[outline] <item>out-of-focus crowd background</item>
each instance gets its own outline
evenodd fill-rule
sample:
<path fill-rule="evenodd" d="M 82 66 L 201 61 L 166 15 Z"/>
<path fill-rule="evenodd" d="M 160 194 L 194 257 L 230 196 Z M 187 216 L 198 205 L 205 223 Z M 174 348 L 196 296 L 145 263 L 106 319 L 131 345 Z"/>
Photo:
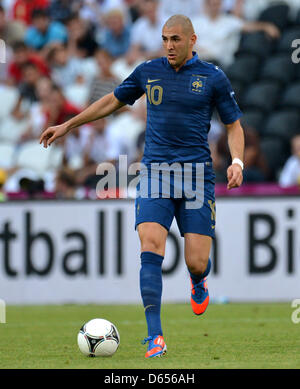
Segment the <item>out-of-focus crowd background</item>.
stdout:
<path fill-rule="evenodd" d="M 111 116 L 74 130 L 61 140 L 46 150 L 38 142 L 41 132 L 49 126 L 60 124 L 78 113 L 94 101 L 111 92 L 143 61 L 163 55 L 161 33 L 164 22 L 174 14 L 183 14 L 191 18 L 198 38 L 196 49 L 201 59 L 216 63 L 226 72 L 236 93 L 237 100 L 244 113 L 242 120 L 246 139 L 245 162 L 245 184 L 277 183 L 282 188 L 300 188 L 300 49 L 300 0 L 273 1 L 269 0 L 26 0 L 1 0 L 0 7 L 1 62 L 0 67 L 0 201 L 29 198 L 96 198 L 96 166 L 103 161 L 118 164 L 119 154 L 128 155 L 128 164 L 140 160 L 143 151 L 146 122 L 146 103 L 143 97 L 131 107 L 126 106 Z M 213 117 L 209 140 L 218 183 L 226 183 L 226 170 L 230 160 L 225 130 L 216 112 Z"/>

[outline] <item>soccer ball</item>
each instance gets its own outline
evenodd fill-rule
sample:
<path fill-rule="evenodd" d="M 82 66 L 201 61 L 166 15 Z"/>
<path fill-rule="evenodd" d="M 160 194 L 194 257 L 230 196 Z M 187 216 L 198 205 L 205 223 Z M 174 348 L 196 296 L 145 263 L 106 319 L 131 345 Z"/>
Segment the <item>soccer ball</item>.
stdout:
<path fill-rule="evenodd" d="M 111 356 L 115 353 L 118 348 L 120 341 L 120 337 L 116 326 L 109 321 L 104 319 L 97 318 L 90 321 L 83 325 L 78 334 L 77 340 L 78 344 L 80 350 L 84 355 L 92 357 L 101 356 Z"/>

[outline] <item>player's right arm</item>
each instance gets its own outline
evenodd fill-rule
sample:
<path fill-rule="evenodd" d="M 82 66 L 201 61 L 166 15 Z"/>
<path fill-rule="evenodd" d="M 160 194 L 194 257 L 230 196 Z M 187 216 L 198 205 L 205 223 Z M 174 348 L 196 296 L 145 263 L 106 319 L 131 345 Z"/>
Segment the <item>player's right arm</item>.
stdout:
<path fill-rule="evenodd" d="M 40 143 L 46 148 L 52 144 L 55 140 L 65 135 L 72 129 L 78 127 L 82 125 L 110 115 L 118 109 L 125 105 L 125 103 L 123 103 L 116 98 L 113 92 L 108 94 L 92 104 L 87 108 L 79 114 L 64 123 L 60 125 L 50 127 L 45 130 L 42 134 L 40 138 Z"/>
<path fill-rule="evenodd" d="M 242 183 L 243 179 L 242 169 L 243 170 L 242 163 L 244 156 L 244 133 L 239 120 L 242 115 L 242 113 L 235 99 L 235 95 L 229 80 L 225 74 L 220 69 L 216 68 L 217 69 L 215 81 L 215 104 L 221 119 L 227 130 L 229 147 L 233 163 L 229 167 L 227 171 L 228 184 L 227 188 L 230 189 L 239 187 Z M 239 160 L 238 164 L 235 160 Z"/>

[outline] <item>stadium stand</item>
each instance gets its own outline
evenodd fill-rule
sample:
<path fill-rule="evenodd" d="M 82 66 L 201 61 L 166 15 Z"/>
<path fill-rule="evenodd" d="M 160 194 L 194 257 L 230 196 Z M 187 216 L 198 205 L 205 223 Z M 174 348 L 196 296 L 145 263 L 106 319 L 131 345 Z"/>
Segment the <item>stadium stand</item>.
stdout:
<path fill-rule="evenodd" d="M 246 54 L 238 56 L 238 57 L 233 64 L 228 67 L 226 73 L 230 80 L 235 81 L 239 81 L 245 85 L 249 84 L 253 82 L 257 79 L 260 62 L 259 58 L 252 54 Z"/>
<path fill-rule="evenodd" d="M 297 82 L 287 86 L 287 87 L 283 93 L 279 104 L 280 108 L 294 108 L 300 110 L 300 97 L 299 99 L 300 93 L 300 83 L 298 80 Z"/>
<path fill-rule="evenodd" d="M 288 152 L 285 146 L 279 138 L 269 137 L 264 137 L 261 141 L 260 145 L 263 153 L 265 157 L 270 171 L 269 180 L 276 180 L 276 172 L 282 167 L 288 156 Z"/>
<path fill-rule="evenodd" d="M 240 101 L 245 89 L 244 84 L 241 82 L 236 80 L 232 80 L 231 83 L 233 90 L 234 90 L 237 101 L 241 102 Z"/>
<path fill-rule="evenodd" d="M 1 120 L 10 114 L 14 107 L 17 102 L 18 97 L 18 93 L 16 89 L 15 88 L 4 85 L 0 85 L 1 100 L 0 109 L 0 120 Z"/>
<path fill-rule="evenodd" d="M 238 86 L 236 95 L 239 103 L 244 111 L 244 115 L 241 121 L 244 126 L 249 126 L 255 129 L 260 137 L 260 143 L 271 173 L 269 179 L 274 181 L 278 179 L 279 173 L 290 154 L 289 144 L 293 136 L 300 133 L 299 111 L 300 103 L 300 64 L 294 64 L 291 59 L 293 50 L 292 43 L 295 39 L 300 39 L 300 9 L 293 21 L 288 4 L 279 4 L 265 9 L 258 18 L 258 20 L 272 22 L 281 30 L 281 37 L 274 43 L 267 39 L 262 33 L 248 34 L 243 34 L 241 38 L 235 61 L 227 70 L 229 78 L 233 81 L 233 87 Z M 243 88 L 240 87 L 236 80 L 243 83 Z M 248 58 L 250 63 L 246 64 Z"/>
<path fill-rule="evenodd" d="M 300 66 L 298 66 L 296 72 L 296 80 L 300 80 Z"/>
<path fill-rule="evenodd" d="M 298 11 L 297 16 L 295 20 L 295 24 L 300 25 L 300 9 L 299 12 Z"/>
<path fill-rule="evenodd" d="M 14 143 L 6 142 L 1 142 L 0 147 L 0 166 L 4 169 L 9 169 L 13 167 L 14 165 L 14 154 L 15 150 Z"/>
<path fill-rule="evenodd" d="M 270 80 L 279 82 L 283 84 L 287 84 L 293 81 L 295 77 L 296 68 L 291 60 L 291 56 L 287 54 L 276 54 L 270 58 L 266 59 L 262 67 L 260 75 L 260 79 Z"/>
<path fill-rule="evenodd" d="M 244 111 L 243 109 L 243 117 L 241 118 L 241 122 L 242 126 L 246 126 L 246 125 L 254 129 L 255 129 L 259 136 L 263 135 L 262 134 L 264 122 L 265 115 L 261 110 L 255 109 L 248 109 L 250 110 L 245 109 Z"/>
<path fill-rule="evenodd" d="M 291 42 L 296 39 L 299 39 L 300 35 L 300 26 L 294 26 L 296 27 L 291 27 L 283 31 L 282 35 L 278 43 L 277 50 L 278 52 L 289 53 L 290 55 L 291 49 Z M 300 24 L 300 19 L 299 22 Z"/>
<path fill-rule="evenodd" d="M 110 85 L 114 88 L 115 78 L 123 79 L 140 63 L 145 60 L 134 48 L 132 38 L 127 52 L 113 59 L 110 72 L 103 72 L 101 62 L 97 60 L 97 56 L 105 46 L 105 33 L 108 27 L 105 15 L 114 13 L 113 4 L 119 4 L 118 12 L 123 15 L 123 29 L 130 31 L 133 25 L 143 17 L 143 0 L 137 5 L 127 5 L 125 1 L 112 2 L 108 0 L 95 12 L 89 12 L 89 2 L 73 0 L 61 3 L 55 0 L 42 2 L 50 6 L 51 20 L 63 23 L 67 30 L 68 40 L 64 47 L 68 54 L 68 63 L 74 72 L 75 64 L 80 70 L 74 81 L 63 90 L 66 100 L 62 111 L 58 112 L 50 96 L 42 100 L 34 87 L 31 91 L 34 103 L 23 99 L 15 115 L 20 95 L 20 91 L 24 90 L 24 80 L 23 67 L 28 61 L 28 54 L 12 50 L 16 43 L 7 49 L 7 75 L 5 80 L 1 74 L 0 90 L 0 168 L 10 171 L 16 169 L 18 164 L 22 167 L 30 167 L 42 177 L 46 168 L 52 171 L 73 168 L 68 163 L 64 141 L 54 149 L 51 155 L 52 163 L 48 159 L 48 153 L 41 149 L 37 142 L 37 129 L 42 123 L 44 127 L 60 121 L 73 105 L 81 111 L 91 100 L 90 92 L 95 85 L 96 76 L 101 80 L 106 73 Z M 296 50 L 291 43 L 300 38 L 300 9 L 286 1 L 269 6 L 261 11 L 255 20 L 272 23 L 280 29 L 281 35 L 279 39 L 272 39 L 263 32 L 250 32 L 241 34 L 239 46 L 235 54 L 234 62 L 223 68 L 232 84 L 238 102 L 245 114 L 241 119 L 243 126 L 252 128 L 259 137 L 261 148 L 271 172 L 267 180 L 276 181 L 285 162 L 291 154 L 289 145 L 292 137 L 300 133 L 300 63 L 292 63 L 292 53 Z M 59 46 L 55 43 L 40 50 L 30 51 L 30 58 L 34 58 L 35 63 L 43 64 L 46 70 L 42 74 L 54 81 L 58 71 L 62 72 L 62 67 L 57 66 L 55 74 L 50 59 L 52 50 L 57 51 Z M 145 118 L 142 119 L 134 136 L 128 135 L 127 140 L 133 155 L 140 156 L 140 151 L 137 146 L 139 136 L 145 129 Z M 11 9 L 5 4 L 5 25 L 15 22 L 14 15 L 14 4 L 21 4 L 22 0 L 11 0 Z M 118 126 L 118 114 L 108 119 L 107 131 Z M 87 144 L 92 141 L 88 136 L 86 130 L 80 130 L 80 143 Z M 132 124 L 128 123 L 127 128 L 120 128 L 123 134 L 132 134 Z M 10 71 L 12 62 L 18 69 L 18 79 Z M 82 147 L 80 160 L 88 160 L 87 151 Z M 31 12 L 25 22 L 24 29 L 30 28 Z M 128 106 L 128 115 L 136 120 L 134 111 Z M 246 13 L 238 17 L 248 18 Z M 199 8 L 198 15 L 204 10 Z M 95 48 L 95 41 L 100 49 Z M 33 104 L 38 104 L 33 110 Z M 218 138 L 217 132 L 213 138 Z M 227 8 L 227 12 L 234 11 Z M 93 50 L 86 49 L 91 46 Z"/>
<path fill-rule="evenodd" d="M 300 121 L 300 116 L 298 110 L 283 110 L 281 111 L 276 111 L 271 113 L 266 122 L 264 129 L 264 135 L 272 136 L 276 136 L 284 141 L 288 143 L 293 136 L 299 133 Z"/>
<path fill-rule="evenodd" d="M 258 32 L 254 33 L 248 33 L 242 34 L 238 51 L 236 53 L 236 57 L 242 54 L 252 54 L 262 59 L 267 58 L 274 49 L 274 42 L 270 39 L 262 32 Z"/>
<path fill-rule="evenodd" d="M 264 112 L 269 112 L 273 110 L 278 100 L 279 93 L 280 91 L 280 87 L 279 83 L 270 81 L 259 81 L 250 86 L 244 94 L 243 98 L 241 101 L 241 106 L 245 109 L 255 109 L 260 110 Z"/>

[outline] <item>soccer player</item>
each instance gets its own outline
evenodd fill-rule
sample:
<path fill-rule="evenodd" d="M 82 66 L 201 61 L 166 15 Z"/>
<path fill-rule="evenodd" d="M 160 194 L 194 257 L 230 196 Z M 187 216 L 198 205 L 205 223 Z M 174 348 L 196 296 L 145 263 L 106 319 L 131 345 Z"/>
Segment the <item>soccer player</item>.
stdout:
<path fill-rule="evenodd" d="M 227 171 L 228 181 L 228 189 L 239 187 L 243 179 L 244 136 L 239 119 L 242 114 L 235 100 L 231 85 L 222 70 L 210 63 L 201 61 L 193 50 L 197 38 L 190 19 L 182 15 L 175 15 L 168 19 L 163 28 L 162 37 L 166 56 L 140 64 L 127 79 L 111 93 L 98 100 L 81 113 L 62 125 L 48 128 L 41 136 L 40 141 L 46 147 L 72 129 L 88 122 L 107 116 L 126 104 L 132 104 L 146 92 L 147 98 L 147 123 L 143 166 L 147 168 L 163 163 L 176 164 L 183 168 L 184 174 L 187 167 L 194 186 L 200 182 L 200 206 L 193 207 L 192 198 L 184 192 L 181 198 L 178 194 L 176 171 L 170 186 L 173 192 L 167 197 L 162 188 L 148 197 L 141 195 L 141 187 L 149 178 L 141 168 L 138 196 L 136 200 L 136 224 L 141 244 L 140 287 L 148 329 L 148 337 L 143 341 L 149 343 L 145 357 L 149 358 L 162 355 L 167 351 L 161 326 L 162 264 L 164 258 L 167 235 L 174 216 L 185 244 L 185 261 L 190 274 L 191 288 L 191 304 L 193 312 L 197 315 L 203 314 L 207 307 L 209 300 L 206 278 L 210 271 L 211 263 L 209 256 L 215 229 L 214 173 L 207 138 L 213 109 L 216 108 L 227 130 L 232 162 Z"/>

